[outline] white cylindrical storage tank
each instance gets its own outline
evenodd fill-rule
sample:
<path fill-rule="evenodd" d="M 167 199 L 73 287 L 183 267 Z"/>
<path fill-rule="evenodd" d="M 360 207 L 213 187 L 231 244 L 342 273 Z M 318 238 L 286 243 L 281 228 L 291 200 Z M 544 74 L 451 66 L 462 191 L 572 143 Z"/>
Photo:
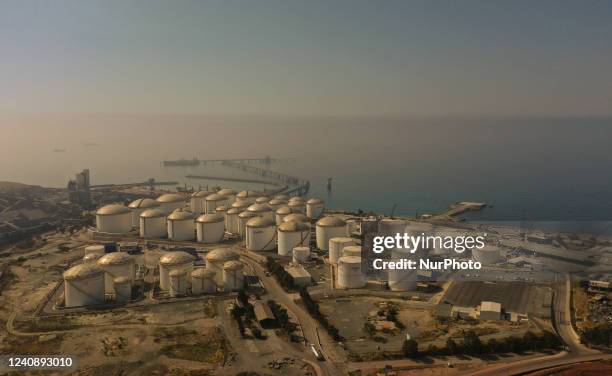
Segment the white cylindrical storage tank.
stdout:
<path fill-rule="evenodd" d="M 234 260 L 228 261 L 223 265 L 223 284 L 225 292 L 239 291 L 244 289 L 244 266 L 241 262 Z"/>
<path fill-rule="evenodd" d="M 290 255 L 293 249 L 298 246 L 309 246 L 311 237 L 310 232 L 310 225 L 304 222 L 288 221 L 278 226 L 278 254 L 281 256 L 286 256 Z"/>
<path fill-rule="evenodd" d="M 226 205 L 230 205 L 235 202 L 237 193 L 234 189 L 228 188 L 224 188 L 220 190 L 216 193 L 218 194 L 225 197 L 225 199 Z"/>
<path fill-rule="evenodd" d="M 133 228 L 139 228 L 140 224 L 140 214 L 146 210 L 159 207 L 161 205 L 157 201 L 150 198 L 141 198 L 131 202 L 128 206 L 131 211 L 132 225 Z"/>
<path fill-rule="evenodd" d="M 244 210 L 237 208 L 230 208 L 227 212 L 225 225 L 227 232 L 234 234 L 238 234 L 238 218 L 239 214 Z"/>
<path fill-rule="evenodd" d="M 251 212 L 261 217 L 266 218 L 272 220 L 274 220 L 274 213 L 270 207 L 266 204 L 257 203 L 250 205 L 247 209 L 247 211 Z"/>
<path fill-rule="evenodd" d="M 83 263 L 86 264 L 96 264 L 97 260 L 101 257 L 101 255 L 96 253 L 88 253 L 90 254 L 86 254 L 83 258 Z"/>
<path fill-rule="evenodd" d="M 160 285 L 160 289 L 166 291 L 170 290 L 170 284 L 169 273 L 174 270 L 180 270 L 185 272 L 189 281 L 193 267 L 194 257 L 186 252 L 178 251 L 172 251 L 174 252 L 169 252 L 160 257 L 159 265 Z"/>
<path fill-rule="evenodd" d="M 105 253 L 105 246 L 103 245 L 89 245 L 91 246 L 86 246 L 84 250 L 85 255 L 94 254 L 98 254 L 99 256 L 103 256 Z"/>
<path fill-rule="evenodd" d="M 418 236 L 425 237 L 434 235 L 434 229 L 432 223 L 422 222 L 417 222 L 413 221 L 408 223 L 405 228 L 404 232 L 410 235 L 414 236 Z M 422 247 L 422 251 L 429 251 L 431 247 Z"/>
<path fill-rule="evenodd" d="M 220 249 L 215 249 L 207 253 L 206 258 L 206 269 L 213 271 L 215 274 L 214 279 L 216 284 L 219 286 L 223 284 L 223 266 L 226 262 L 234 260 L 239 260 L 239 254 L 227 248 L 218 248 Z"/>
<path fill-rule="evenodd" d="M 192 212 L 181 209 L 177 209 L 167 217 L 167 223 L 168 239 L 176 241 L 192 241 L 195 237 L 194 215 Z"/>
<path fill-rule="evenodd" d="M 159 239 L 167 237 L 166 213 L 158 209 L 149 209 L 140 214 L 140 237 L 150 239 Z"/>
<path fill-rule="evenodd" d="M 323 213 L 325 207 L 324 202 L 323 200 L 316 198 L 310 198 L 306 203 L 306 214 L 308 218 L 314 219 L 318 219 Z"/>
<path fill-rule="evenodd" d="M 257 198 L 261 196 L 258 192 L 247 190 L 239 192 L 236 196 L 236 201 L 247 203 L 249 204 L 249 205 L 254 203 Z"/>
<path fill-rule="evenodd" d="M 227 222 L 227 212 L 229 209 L 230 208 L 226 205 L 220 205 L 222 206 L 218 206 L 215 210 L 215 214 L 222 216 L 224 222 L 224 226 Z"/>
<path fill-rule="evenodd" d="M 131 210 L 123 205 L 115 204 L 111 204 L 102 207 L 96 211 L 96 227 L 99 232 L 124 234 L 130 232 L 132 228 Z"/>
<path fill-rule="evenodd" d="M 105 302 L 105 290 L 104 271 L 93 264 L 79 264 L 69 269 L 63 273 L 64 285 L 65 307 L 74 307 L 101 304 Z"/>
<path fill-rule="evenodd" d="M 358 245 L 347 245 L 349 246 L 345 246 L 342 250 L 341 257 L 361 257 L 362 255 L 362 247 Z"/>
<path fill-rule="evenodd" d="M 306 209 L 306 205 L 304 201 L 302 200 L 296 200 L 292 199 L 291 201 L 290 199 L 287 205 L 294 213 L 305 213 Z"/>
<path fill-rule="evenodd" d="M 187 279 L 187 271 L 178 269 L 173 269 L 168 273 L 169 281 L 169 292 L 171 297 L 184 296 L 186 295 L 187 285 L 188 284 Z"/>
<path fill-rule="evenodd" d="M 501 260 L 501 250 L 497 247 L 489 244 L 485 244 L 483 248 L 476 247 L 472 248 L 472 259 L 477 262 L 479 262 L 483 265 L 491 265 L 496 263 Z"/>
<path fill-rule="evenodd" d="M 401 234 L 403 235 L 407 225 L 407 221 L 399 219 L 395 219 L 385 218 L 380 221 L 378 225 L 378 232 L 385 236 L 394 236 L 397 234 Z"/>
<path fill-rule="evenodd" d="M 201 243 L 219 243 L 223 241 L 225 232 L 225 224 L 224 217 L 216 213 L 212 214 L 204 214 L 197 218 L 196 225 L 197 241 Z"/>
<path fill-rule="evenodd" d="M 205 201 L 206 197 L 214 193 L 210 191 L 204 190 L 199 191 L 195 192 L 191 195 L 190 200 L 190 208 L 193 213 L 197 215 L 205 213 Z"/>
<path fill-rule="evenodd" d="M 288 215 L 293 213 L 293 211 L 287 206 L 281 206 L 280 208 L 276 209 L 275 214 L 275 221 L 277 225 L 279 225 L 284 222 L 283 221 L 284 217 Z"/>
<path fill-rule="evenodd" d="M 447 239 L 453 239 L 457 237 L 463 236 L 467 235 L 459 229 L 447 228 L 436 228 L 435 231 L 436 237 L 440 237 L 442 241 L 440 242 L 435 242 L 435 243 L 431 252 L 432 255 L 441 256 L 451 255 L 452 256 L 459 256 L 462 254 L 454 252 L 454 250 L 449 248 L 445 248 L 444 244 Z M 454 239 L 453 242 L 448 244 L 454 244 Z"/>
<path fill-rule="evenodd" d="M 278 209 L 283 206 L 287 206 L 288 202 L 286 200 L 274 198 L 270 200 L 269 199 L 268 204 L 270 207 L 274 212 Z"/>
<path fill-rule="evenodd" d="M 216 208 L 225 204 L 228 197 L 217 194 L 219 193 L 214 193 L 206 197 L 205 208 L 205 212 L 208 213 L 215 213 Z"/>
<path fill-rule="evenodd" d="M 292 249 L 292 259 L 294 263 L 301 264 L 309 260 L 310 256 L 310 247 L 306 246 L 297 246 Z"/>
<path fill-rule="evenodd" d="M 350 256 L 348 257 L 340 257 L 338 261 L 337 280 L 337 288 L 360 288 L 365 286 L 365 280 L 361 268 L 361 257 Z"/>
<path fill-rule="evenodd" d="M 329 240 L 329 262 L 333 264 L 337 264 L 338 259 L 342 256 L 342 250 L 346 247 L 354 244 L 353 239 L 348 237 L 334 237 Z"/>
<path fill-rule="evenodd" d="M 199 268 L 195 268 L 191 274 L 192 295 L 208 294 L 216 293 L 217 286 L 214 279 L 216 273 L 212 270 L 205 268 L 201 267 Z"/>
<path fill-rule="evenodd" d="M 246 210 L 251 204 L 245 201 L 236 201 L 229 206 L 232 208 L 236 208 L 241 209 L 241 212 Z"/>
<path fill-rule="evenodd" d="M 131 300 L 132 296 L 132 284 L 129 278 L 123 277 L 118 277 L 113 280 L 113 282 L 115 293 L 115 302 L 125 302 Z"/>
<path fill-rule="evenodd" d="M 275 223 L 272 219 L 261 217 L 256 217 L 249 220 L 246 224 L 246 246 L 248 250 L 255 251 L 273 250 L 276 246 L 276 227 Z"/>
<path fill-rule="evenodd" d="M 388 284 L 391 291 L 413 291 L 417 289 L 417 274 L 415 270 L 405 269 L 390 269 L 387 271 L 388 275 Z M 398 262 L 396 261 L 404 260 L 417 259 L 419 256 L 415 254 L 411 254 L 409 249 L 396 249 L 391 249 L 391 261 Z"/>
<path fill-rule="evenodd" d="M 104 255 L 97 260 L 97 264 L 105 273 L 105 289 L 106 293 L 111 294 L 114 292 L 113 282 L 116 277 L 125 277 L 133 281 L 135 276 L 135 262 L 133 257 L 124 252 L 113 252 Z"/>
<path fill-rule="evenodd" d="M 287 222 L 291 221 L 296 222 L 301 222 L 310 224 L 310 220 L 309 219 L 305 214 L 301 213 L 293 213 L 288 215 L 287 215 L 282 218 L 282 222 Z"/>
<path fill-rule="evenodd" d="M 270 199 L 266 196 L 262 196 L 255 199 L 255 204 L 267 204 Z"/>
<path fill-rule="evenodd" d="M 316 236 L 317 248 L 324 250 L 328 250 L 329 243 L 329 239 L 336 237 L 347 237 L 347 225 L 345 221 L 338 217 L 332 216 L 328 216 L 322 218 L 317 221 L 316 226 Z"/>
<path fill-rule="evenodd" d="M 238 233 L 240 237 L 245 238 L 246 238 L 246 224 L 250 219 L 258 217 L 260 217 L 255 213 L 247 211 L 244 211 L 238 215 Z"/>
<path fill-rule="evenodd" d="M 160 204 L 159 209 L 166 213 L 167 215 L 171 213 L 176 209 L 180 209 L 184 208 L 187 202 L 186 198 L 179 194 L 175 193 L 168 193 L 162 195 L 155 200 Z"/>

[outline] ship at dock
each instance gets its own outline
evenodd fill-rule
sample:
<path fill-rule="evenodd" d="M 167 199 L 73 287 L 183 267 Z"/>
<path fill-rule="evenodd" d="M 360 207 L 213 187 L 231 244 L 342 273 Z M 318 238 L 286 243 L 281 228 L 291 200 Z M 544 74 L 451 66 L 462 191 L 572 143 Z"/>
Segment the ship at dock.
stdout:
<path fill-rule="evenodd" d="M 167 160 L 163 161 L 163 166 L 196 166 L 200 165 L 200 163 L 199 159 L 195 158 L 190 159 L 186 159 L 172 160 Z"/>

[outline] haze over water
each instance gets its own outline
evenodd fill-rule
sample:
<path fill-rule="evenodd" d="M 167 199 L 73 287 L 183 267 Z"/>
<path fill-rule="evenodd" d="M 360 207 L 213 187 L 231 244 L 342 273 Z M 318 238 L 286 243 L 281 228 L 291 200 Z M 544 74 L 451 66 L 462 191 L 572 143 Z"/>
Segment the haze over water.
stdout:
<path fill-rule="evenodd" d="M 83 168 L 91 169 L 92 184 L 138 182 L 153 177 L 159 180 L 174 180 L 194 186 L 220 183 L 185 179 L 186 174 L 251 177 L 241 172 L 221 166 L 202 166 L 195 168 L 161 167 L 161 160 L 197 157 L 201 159 L 274 157 L 296 159 L 292 162 L 276 163 L 269 167 L 312 181 L 311 195 L 324 198 L 330 207 L 355 210 L 359 208 L 388 214 L 396 203 L 396 214 L 410 215 L 440 211 L 455 202 L 465 200 L 487 202 L 495 207 L 469 217 L 486 220 L 609 220 L 612 212 L 612 154 L 609 149 L 612 138 L 612 120 L 607 118 L 492 120 L 410 120 L 327 118 L 162 116 L 55 115 L 4 118 L 0 132 L 0 179 L 53 187 L 64 187 L 68 179 Z M 240 189 L 262 186 L 229 182 L 222 184 Z M 327 177 L 333 177 L 333 189 L 330 194 L 324 189 Z"/>

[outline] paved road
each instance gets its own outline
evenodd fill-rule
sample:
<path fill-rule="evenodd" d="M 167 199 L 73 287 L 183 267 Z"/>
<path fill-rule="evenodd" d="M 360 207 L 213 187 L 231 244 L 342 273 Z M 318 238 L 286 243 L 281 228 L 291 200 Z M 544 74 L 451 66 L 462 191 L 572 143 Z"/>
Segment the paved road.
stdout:
<path fill-rule="evenodd" d="M 304 334 L 305 340 L 309 343 L 317 344 L 327 359 L 329 358 L 328 354 L 332 349 L 326 348 L 326 346 L 320 346 L 318 329 L 318 324 L 306 311 L 296 304 L 293 300 L 279 285 L 273 277 L 267 277 L 265 271 L 261 265 L 248 257 L 243 257 L 242 261 L 246 262 L 253 270 L 262 282 L 270 298 L 282 304 L 297 317 Z M 344 374 L 339 370 L 329 361 L 318 362 L 321 367 L 323 374 L 330 376 Z M 314 355 L 311 355 L 309 349 L 307 349 L 308 356 L 305 357 L 312 361 L 316 362 Z"/>

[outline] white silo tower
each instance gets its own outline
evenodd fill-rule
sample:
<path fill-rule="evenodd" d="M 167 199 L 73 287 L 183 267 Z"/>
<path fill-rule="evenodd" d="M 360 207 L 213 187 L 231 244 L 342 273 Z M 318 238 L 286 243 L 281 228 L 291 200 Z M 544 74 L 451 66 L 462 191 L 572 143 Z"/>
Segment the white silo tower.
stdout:
<path fill-rule="evenodd" d="M 133 228 L 139 228 L 140 222 L 140 214 L 146 210 L 159 207 L 161 205 L 157 201 L 150 198 L 140 198 L 130 203 L 128 207 L 131 211 L 132 225 Z"/>
<path fill-rule="evenodd" d="M 260 196 L 262 197 L 257 197 L 255 200 L 255 204 L 267 204 L 270 199 L 266 196 Z"/>
<path fill-rule="evenodd" d="M 225 224 L 224 217 L 216 213 L 212 214 L 206 214 L 202 215 L 196 219 L 196 225 L 197 241 L 201 243 L 219 243 L 223 241 L 225 233 Z"/>
<path fill-rule="evenodd" d="M 362 272 L 361 265 L 361 257 L 350 256 L 348 257 L 340 257 L 338 261 L 337 280 L 337 288 L 346 288 L 350 289 L 355 288 L 360 288 L 365 286 L 365 279 Z"/>
<path fill-rule="evenodd" d="M 347 237 L 334 237 L 329 240 L 329 262 L 333 264 L 337 264 L 338 260 L 342 255 L 342 250 L 347 246 L 354 245 L 354 239 Z"/>
<path fill-rule="evenodd" d="M 325 206 L 324 201 L 320 199 L 316 198 L 310 198 L 306 203 L 306 216 L 312 219 L 318 219 L 323 213 Z"/>
<path fill-rule="evenodd" d="M 162 195 L 155 200 L 160 203 L 159 209 L 166 213 L 167 215 L 171 213 L 176 209 L 180 209 L 184 208 L 187 202 L 186 198 L 180 194 L 174 193 L 168 193 Z"/>
<path fill-rule="evenodd" d="M 328 250 L 329 243 L 329 239 L 336 237 L 347 237 L 347 225 L 345 221 L 338 217 L 332 216 L 328 216 L 322 218 L 317 221 L 316 226 L 316 236 L 317 248 L 324 250 Z"/>
<path fill-rule="evenodd" d="M 74 307 L 101 304 L 105 302 L 105 292 L 104 271 L 95 265 L 91 264 L 79 264 L 69 269 L 63 273 L 64 285 L 65 307 Z"/>
<path fill-rule="evenodd" d="M 168 239 L 176 241 L 193 241 L 195 237 L 194 213 L 181 209 L 175 209 L 167 218 L 167 223 Z"/>
<path fill-rule="evenodd" d="M 238 233 L 240 237 L 245 238 L 246 238 L 246 224 L 250 219 L 260 217 L 256 214 L 245 210 L 246 211 L 244 211 L 238 215 Z"/>
<path fill-rule="evenodd" d="M 205 212 L 211 214 L 211 213 L 215 213 L 216 208 L 218 207 L 226 204 L 227 197 L 221 195 L 217 193 L 214 193 L 206 197 L 205 208 Z"/>
<path fill-rule="evenodd" d="M 210 191 L 204 190 L 200 190 L 193 193 L 190 198 L 190 208 L 193 213 L 197 215 L 205 213 L 205 201 L 206 197 L 214 193 Z"/>
<path fill-rule="evenodd" d="M 297 264 L 301 264 L 309 260 L 310 256 L 310 247 L 308 246 L 298 246 L 293 248 L 292 253 L 292 258 L 293 262 Z"/>
<path fill-rule="evenodd" d="M 249 205 L 255 203 L 256 198 L 261 196 L 258 192 L 247 190 L 239 192 L 236 196 L 236 201 L 248 203 Z"/>
<path fill-rule="evenodd" d="M 274 213 L 270 207 L 266 204 L 257 203 L 250 205 L 247 209 L 247 211 L 251 212 L 261 217 L 266 218 L 272 220 L 274 220 Z"/>
<path fill-rule="evenodd" d="M 414 291 L 417 287 L 417 274 L 415 270 L 407 269 L 390 269 L 387 271 L 388 275 L 388 284 L 391 291 Z M 403 260 L 417 259 L 420 256 L 410 253 L 410 250 L 396 248 L 391 250 L 391 262 L 397 262 Z"/>
<path fill-rule="evenodd" d="M 284 222 L 283 221 L 284 217 L 288 215 L 293 213 L 293 211 L 287 206 L 281 206 L 280 208 L 276 209 L 275 214 L 275 221 L 277 225 L 279 225 Z"/>
<path fill-rule="evenodd" d="M 305 214 L 301 213 L 293 213 L 288 215 L 287 215 L 282 218 L 282 222 L 287 222 L 291 221 L 296 222 L 301 222 L 310 224 L 310 220 L 309 219 Z"/>
<path fill-rule="evenodd" d="M 226 220 L 225 224 L 227 232 L 234 234 L 238 234 L 239 233 L 238 226 L 238 217 L 239 215 L 243 210 L 239 208 L 230 208 L 227 212 L 226 216 Z"/>
<path fill-rule="evenodd" d="M 83 258 L 83 263 L 86 264 L 96 264 L 97 260 L 101 257 L 101 255 L 97 253 L 88 253 L 90 254 L 86 254 Z"/>
<path fill-rule="evenodd" d="M 212 270 L 206 268 L 200 267 L 194 269 L 191 274 L 192 295 L 211 294 L 216 293 L 217 286 L 214 279 L 216 273 Z"/>
<path fill-rule="evenodd" d="M 106 293 L 110 294 L 114 293 L 113 280 L 118 277 L 125 277 L 133 281 L 135 276 L 135 262 L 133 257 L 124 252 L 113 252 L 104 255 L 97 260 L 97 264 L 105 273 L 105 289 Z"/>
<path fill-rule="evenodd" d="M 296 198 L 292 198 L 290 201 L 289 199 L 287 206 L 295 213 L 305 213 L 306 209 L 306 204 L 304 200 L 300 197 Z"/>
<path fill-rule="evenodd" d="M 102 257 L 105 253 L 105 246 L 100 244 L 97 245 L 94 245 L 86 246 L 84 250 L 85 255 L 92 254 L 92 253 L 97 254 Z"/>
<path fill-rule="evenodd" d="M 278 226 L 278 254 L 281 256 L 289 256 L 295 246 L 309 246 L 311 235 L 310 225 L 304 222 L 288 221 Z"/>
<path fill-rule="evenodd" d="M 239 254 L 227 248 L 219 248 L 208 252 L 205 258 L 206 260 L 206 269 L 213 271 L 215 274 L 214 279 L 216 284 L 219 286 L 223 284 L 223 265 L 228 261 L 235 260 L 239 260 Z"/>
<path fill-rule="evenodd" d="M 286 200 L 274 198 L 270 200 L 269 199 L 268 204 L 270 207 L 274 212 L 278 209 L 283 206 L 287 206 L 288 202 Z"/>
<path fill-rule="evenodd" d="M 260 217 L 256 217 L 249 220 L 246 224 L 246 246 L 248 250 L 255 251 L 273 250 L 276 246 L 276 226 L 274 221 L 268 218 Z"/>
<path fill-rule="evenodd" d="M 230 205 L 235 202 L 237 193 L 234 189 L 228 188 L 224 188 L 220 190 L 216 193 L 218 194 L 225 197 L 226 205 Z"/>
<path fill-rule="evenodd" d="M 342 256 L 340 257 L 361 257 L 362 255 L 362 247 L 358 245 L 347 245 L 349 246 L 345 246 L 342 250 Z"/>
<path fill-rule="evenodd" d="M 475 247 L 471 249 L 472 255 L 472 259 L 477 262 L 479 262 L 483 265 L 491 265 L 497 263 L 501 260 L 501 252 L 500 248 L 489 244 L 485 244 L 482 248 Z"/>
<path fill-rule="evenodd" d="M 184 296 L 186 295 L 187 285 L 188 284 L 187 279 L 187 273 L 185 270 L 177 269 L 173 269 L 168 273 L 169 281 L 169 293 L 171 297 Z"/>
<path fill-rule="evenodd" d="M 114 288 L 115 292 L 115 302 L 125 302 L 131 300 L 132 296 L 132 283 L 130 279 L 125 277 L 119 276 L 121 277 L 116 277 L 113 281 Z"/>
<path fill-rule="evenodd" d="M 158 209 L 148 209 L 140 214 L 140 237 L 148 239 L 159 239 L 167 237 L 166 213 Z"/>
<path fill-rule="evenodd" d="M 160 285 L 160 289 L 166 291 L 170 290 L 170 279 L 169 274 L 174 270 L 184 271 L 189 281 L 193 267 L 194 257 L 186 252 L 178 251 L 172 251 L 174 252 L 169 252 L 160 257 L 159 264 Z"/>
<path fill-rule="evenodd" d="M 114 233 L 123 234 L 128 233 L 132 230 L 131 210 L 123 205 L 111 204 L 102 207 L 96 211 L 96 227 L 99 232 L 108 233 Z"/>
<path fill-rule="evenodd" d="M 225 292 L 239 291 L 244 289 L 244 265 L 240 262 L 235 260 L 231 260 L 226 262 L 223 266 L 223 284 Z"/>

